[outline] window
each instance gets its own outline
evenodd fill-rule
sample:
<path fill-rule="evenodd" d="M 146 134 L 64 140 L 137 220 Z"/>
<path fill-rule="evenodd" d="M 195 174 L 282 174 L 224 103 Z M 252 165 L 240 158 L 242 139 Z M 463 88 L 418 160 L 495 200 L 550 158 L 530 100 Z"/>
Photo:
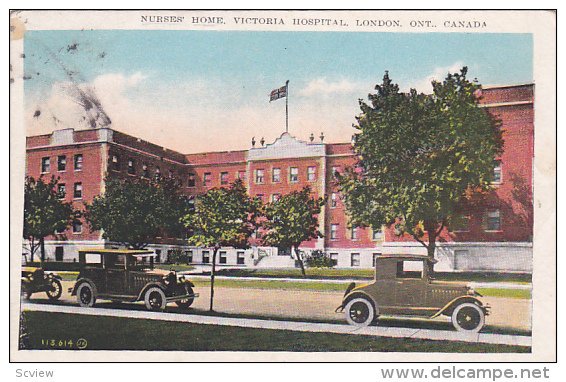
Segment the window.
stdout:
<path fill-rule="evenodd" d="M 332 265 L 333 266 L 337 266 L 338 264 L 338 253 L 330 253 L 330 257 Z"/>
<path fill-rule="evenodd" d="M 341 170 L 339 166 L 333 166 L 331 169 L 331 174 L 333 178 L 335 178 L 339 175 Z"/>
<path fill-rule="evenodd" d="M 202 251 L 202 262 L 206 264 L 206 263 L 210 263 L 210 258 L 209 251 Z"/>
<path fill-rule="evenodd" d="M 195 187 L 196 185 L 196 178 L 194 173 L 189 173 L 188 175 L 188 179 L 187 186 L 190 187 Z"/>
<path fill-rule="evenodd" d="M 64 155 L 60 155 L 62 156 L 58 156 L 57 161 L 57 170 L 62 172 L 66 170 L 66 156 Z"/>
<path fill-rule="evenodd" d="M 255 183 L 258 184 L 263 184 L 264 182 L 264 170 L 262 169 L 256 169 L 255 172 Z"/>
<path fill-rule="evenodd" d="M 220 184 L 223 185 L 229 184 L 228 183 L 228 172 L 221 172 L 220 175 Z"/>
<path fill-rule="evenodd" d="M 73 225 L 73 233 L 77 234 L 82 233 L 82 223 L 80 222 L 74 222 Z"/>
<path fill-rule="evenodd" d="M 280 181 L 280 176 L 281 172 L 280 168 L 273 168 L 272 173 L 272 182 L 275 183 L 279 183 Z"/>
<path fill-rule="evenodd" d="M 83 190 L 82 183 L 80 182 L 78 182 L 74 184 L 74 187 L 73 198 L 77 199 L 81 199 L 83 194 Z"/>
<path fill-rule="evenodd" d="M 120 165 L 119 158 L 117 155 L 113 155 L 111 159 L 111 167 L 113 171 L 120 171 Z"/>
<path fill-rule="evenodd" d="M 403 261 L 397 261 L 397 270 L 396 277 L 400 278 L 421 279 L 422 277 L 424 265 L 423 261 L 417 260 L 416 261 L 410 260 Z"/>
<path fill-rule="evenodd" d="M 74 170 L 77 171 L 82 171 L 83 163 L 83 155 L 81 154 L 76 154 L 74 157 Z"/>
<path fill-rule="evenodd" d="M 156 249 L 155 252 L 156 256 L 156 260 L 157 259 L 160 259 L 161 251 L 160 249 Z M 158 260 L 159 263 L 160 260 Z"/>
<path fill-rule="evenodd" d="M 142 166 L 142 177 L 149 178 L 149 169 L 148 165 L 144 163 Z"/>
<path fill-rule="evenodd" d="M 205 172 L 203 176 L 203 185 L 206 186 L 210 186 L 211 184 L 211 173 L 209 172 Z"/>
<path fill-rule="evenodd" d="M 246 179 L 246 172 L 242 170 L 236 172 L 238 173 L 236 175 L 238 180 L 239 179 L 243 181 Z"/>
<path fill-rule="evenodd" d="M 485 223 L 486 231 L 500 231 L 501 229 L 501 220 L 500 211 L 498 210 L 491 210 L 486 213 L 485 218 Z"/>
<path fill-rule="evenodd" d="M 271 202 L 276 202 L 280 199 L 281 195 L 277 193 L 271 195 Z"/>
<path fill-rule="evenodd" d="M 290 168 L 289 179 L 291 183 L 295 183 L 299 181 L 299 169 L 296 167 L 292 167 Z"/>
<path fill-rule="evenodd" d="M 372 232 L 372 240 L 375 241 L 383 240 L 383 232 L 381 228 L 377 229 L 373 229 Z"/>
<path fill-rule="evenodd" d="M 354 226 L 352 226 L 351 229 L 351 239 L 354 240 L 358 240 L 358 227 Z"/>
<path fill-rule="evenodd" d="M 337 236 L 338 224 L 331 224 L 330 229 L 330 239 L 332 240 L 336 240 L 337 238 Z"/>
<path fill-rule="evenodd" d="M 331 202 L 330 204 L 331 208 L 336 208 L 337 206 L 337 202 L 338 198 L 337 194 L 333 192 L 331 195 Z"/>
<path fill-rule="evenodd" d="M 375 267 L 376 263 L 376 258 L 382 255 L 381 253 L 373 253 L 372 256 L 372 267 Z"/>
<path fill-rule="evenodd" d="M 133 160 L 129 158 L 128 163 L 127 173 L 131 175 L 135 175 L 135 165 Z"/>
<path fill-rule="evenodd" d="M 55 249 L 55 261 L 61 262 L 63 261 L 64 253 L 64 247 L 62 246 L 56 246 Z"/>
<path fill-rule="evenodd" d="M 48 173 L 50 170 L 50 158 L 48 157 L 43 157 L 41 161 L 41 172 L 44 173 Z"/>
<path fill-rule="evenodd" d="M 238 265 L 242 265 L 245 264 L 245 253 L 242 251 L 238 251 L 237 254 L 237 263 Z"/>
<path fill-rule="evenodd" d="M 262 203 L 263 201 L 264 195 L 262 194 L 258 194 L 254 197 L 257 199 L 261 201 Z"/>
<path fill-rule="evenodd" d="M 359 267 L 360 265 L 360 254 L 358 253 L 351 253 L 351 266 L 354 267 Z"/>
<path fill-rule="evenodd" d="M 193 252 L 192 250 L 189 250 L 185 251 L 185 252 L 187 260 L 188 265 L 189 264 L 193 262 Z"/>
<path fill-rule="evenodd" d="M 309 166 L 307 169 L 307 180 L 310 181 L 315 181 L 316 179 L 316 167 L 314 166 Z"/>
<path fill-rule="evenodd" d="M 493 183 L 498 183 L 498 184 L 502 182 L 502 170 L 501 161 L 499 160 L 495 160 L 494 162 L 493 179 Z"/>
<path fill-rule="evenodd" d="M 59 227 L 61 228 L 57 228 L 55 231 L 56 234 L 63 234 L 65 232 L 66 228 L 67 227 Z"/>
<path fill-rule="evenodd" d="M 219 254 L 219 263 L 222 264 L 227 264 L 227 255 L 225 251 L 220 251 Z"/>
<path fill-rule="evenodd" d="M 456 214 L 453 218 L 451 222 L 451 226 L 450 227 L 452 232 L 465 232 L 469 231 L 470 216 L 460 214 Z"/>
<path fill-rule="evenodd" d="M 64 199 L 66 195 L 66 185 L 64 184 L 58 184 L 57 191 L 59 195 L 59 199 Z"/>

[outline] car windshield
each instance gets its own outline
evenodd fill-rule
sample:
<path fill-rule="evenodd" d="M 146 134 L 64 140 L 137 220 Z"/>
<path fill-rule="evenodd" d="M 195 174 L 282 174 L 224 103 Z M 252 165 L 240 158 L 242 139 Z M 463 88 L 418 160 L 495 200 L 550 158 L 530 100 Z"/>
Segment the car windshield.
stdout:
<path fill-rule="evenodd" d="M 129 260 L 129 268 L 133 270 L 137 270 L 152 269 L 153 267 L 153 262 L 150 261 L 150 256 L 130 256 L 128 260 Z"/>

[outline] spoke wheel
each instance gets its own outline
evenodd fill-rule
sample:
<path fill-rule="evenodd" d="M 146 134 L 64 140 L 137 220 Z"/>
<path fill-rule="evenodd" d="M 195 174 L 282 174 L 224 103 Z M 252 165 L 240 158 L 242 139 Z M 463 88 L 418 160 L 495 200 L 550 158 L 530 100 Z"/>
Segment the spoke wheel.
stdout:
<path fill-rule="evenodd" d="M 188 298 L 176 302 L 176 304 L 179 308 L 183 309 L 187 309 L 191 306 L 194 301 L 194 298 Z M 179 293 L 186 294 L 192 294 L 194 293 L 192 288 L 188 285 L 181 288 L 179 288 Z"/>
<path fill-rule="evenodd" d="M 463 303 L 456 307 L 452 315 L 452 323 L 455 328 L 459 331 L 470 332 L 479 332 L 484 325 L 485 321 L 485 315 L 482 309 L 478 305 L 471 303 Z"/>
<path fill-rule="evenodd" d="M 375 317 L 376 313 L 372 303 L 368 299 L 360 297 L 361 298 L 355 298 L 349 301 L 346 305 L 345 309 L 346 319 L 348 323 L 352 325 L 361 327 L 368 326 L 372 323 Z"/>
<path fill-rule="evenodd" d="M 77 301 L 81 307 L 93 307 L 96 299 L 94 291 L 91 285 L 87 282 L 82 282 L 77 289 Z"/>
<path fill-rule="evenodd" d="M 49 299 L 52 300 L 57 300 L 61 297 L 62 293 L 62 287 L 61 283 L 57 278 L 56 280 L 55 278 L 51 280 L 50 288 L 46 293 Z"/>
<path fill-rule="evenodd" d="M 147 290 L 145 294 L 144 301 L 147 309 L 153 311 L 164 311 L 166 304 L 166 297 L 163 290 L 157 287 L 152 287 Z"/>

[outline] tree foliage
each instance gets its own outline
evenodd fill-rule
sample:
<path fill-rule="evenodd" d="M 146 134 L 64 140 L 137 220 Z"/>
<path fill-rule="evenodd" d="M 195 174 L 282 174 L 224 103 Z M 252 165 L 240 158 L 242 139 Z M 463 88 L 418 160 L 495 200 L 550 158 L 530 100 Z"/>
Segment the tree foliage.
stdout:
<path fill-rule="evenodd" d="M 305 187 L 301 190 L 292 192 L 282 196 L 279 200 L 270 203 L 266 205 L 264 210 L 265 220 L 262 225 L 264 232 L 263 239 L 263 243 L 267 245 L 283 248 L 289 248 L 296 251 L 296 258 L 299 262 L 303 275 L 305 274 L 303 256 L 299 253 L 297 249 L 301 243 L 308 240 L 323 237 L 319 229 L 318 215 L 321 211 L 321 208 L 324 204 L 324 198 L 315 198 L 311 196 L 311 188 Z"/>
<path fill-rule="evenodd" d="M 103 230 L 103 238 L 120 243 L 130 248 L 139 249 L 144 248 L 156 238 L 164 233 L 178 237 L 183 235 L 183 226 L 180 220 L 187 212 L 190 207 L 189 199 L 181 194 L 179 186 L 176 180 L 171 178 L 158 178 L 154 180 L 138 179 L 133 180 L 107 179 L 105 193 L 94 198 L 93 202 L 86 207 L 86 216 L 92 230 Z"/>
<path fill-rule="evenodd" d="M 493 174 L 494 159 L 501 154 L 503 143 L 500 122 L 479 106 L 480 85 L 467 79 L 465 66 L 459 73 L 449 74 L 443 82 L 432 81 L 433 94 L 424 94 L 412 89 L 407 93 L 400 92 L 398 86 L 391 81 L 386 71 L 382 84 L 375 87 L 376 93 L 369 95 L 369 103 L 360 100 L 361 113 L 357 118 L 357 133 L 354 138 L 354 149 L 358 157 L 357 168 L 346 173 L 339 181 L 352 224 L 380 228 L 382 224 L 395 227 L 395 232 L 400 235 L 407 233 L 426 247 L 429 257 L 434 257 L 436 239 L 458 209 L 459 202 L 476 192 L 489 189 Z"/>
<path fill-rule="evenodd" d="M 28 240 L 30 246 L 31 262 L 37 248 L 41 247 L 41 261 L 45 261 L 45 254 L 44 241 L 45 237 L 64 230 L 79 216 L 70 203 L 64 201 L 65 194 L 58 189 L 58 180 L 54 176 L 47 182 L 41 177 L 36 180 L 32 177 L 26 177 L 24 192 L 24 214 L 23 237 Z"/>
<path fill-rule="evenodd" d="M 256 228 L 261 208 L 261 202 L 248 196 L 245 186 L 241 180 L 237 180 L 230 187 L 222 188 L 213 188 L 196 198 L 194 205 L 194 210 L 184 216 L 182 220 L 188 231 L 188 244 L 213 249 L 211 280 L 211 289 L 210 310 L 213 311 L 214 281 L 216 266 L 216 258 L 218 250 L 223 247 L 248 248 L 249 239 Z"/>

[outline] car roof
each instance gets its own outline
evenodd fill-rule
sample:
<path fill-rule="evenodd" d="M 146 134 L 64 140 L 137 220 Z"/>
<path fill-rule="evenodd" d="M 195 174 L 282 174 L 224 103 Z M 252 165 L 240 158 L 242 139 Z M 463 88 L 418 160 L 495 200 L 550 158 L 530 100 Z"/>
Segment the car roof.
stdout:
<path fill-rule="evenodd" d="M 94 248 L 85 248 L 78 251 L 80 253 L 108 254 L 120 254 L 136 256 L 147 255 L 155 255 L 151 250 L 142 250 L 120 249 Z"/>

